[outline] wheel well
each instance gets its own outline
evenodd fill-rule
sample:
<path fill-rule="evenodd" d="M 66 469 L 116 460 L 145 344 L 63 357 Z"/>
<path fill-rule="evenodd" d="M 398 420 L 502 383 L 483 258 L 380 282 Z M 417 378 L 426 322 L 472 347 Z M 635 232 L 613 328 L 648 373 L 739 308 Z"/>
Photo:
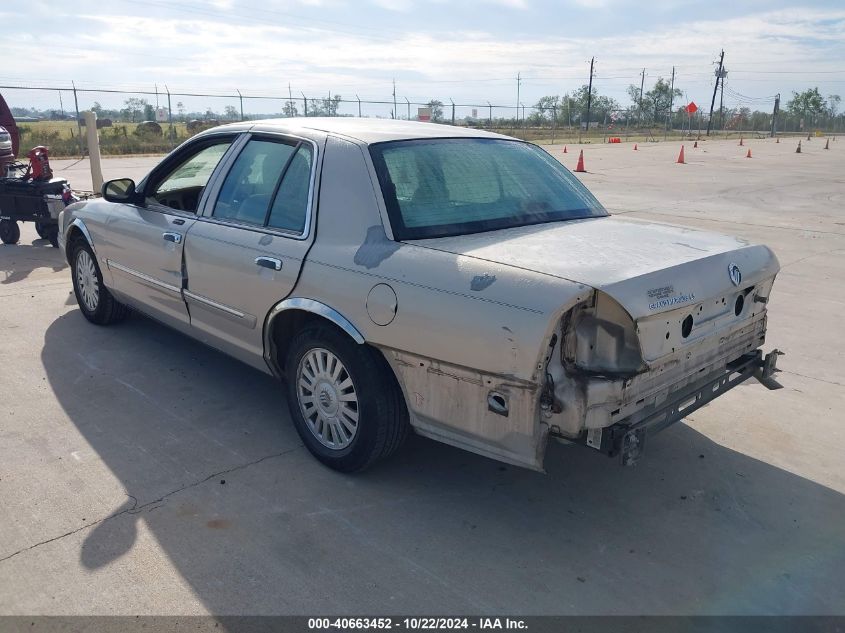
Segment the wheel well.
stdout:
<path fill-rule="evenodd" d="M 280 376 L 284 374 L 284 366 L 291 340 L 296 333 L 307 326 L 314 324 L 329 326 L 350 339 L 349 334 L 330 320 L 315 313 L 299 309 L 289 309 L 283 311 L 273 318 L 268 327 L 271 328 L 267 339 L 269 347 L 267 351 L 267 358 L 276 373 Z"/>
<path fill-rule="evenodd" d="M 72 249 L 70 245 L 79 240 L 85 241 L 87 244 L 87 239 L 82 231 L 76 225 L 71 225 L 68 231 L 68 234 L 66 240 L 66 245 L 69 247 L 65 249 L 66 260 L 70 263 L 72 255 Z"/>

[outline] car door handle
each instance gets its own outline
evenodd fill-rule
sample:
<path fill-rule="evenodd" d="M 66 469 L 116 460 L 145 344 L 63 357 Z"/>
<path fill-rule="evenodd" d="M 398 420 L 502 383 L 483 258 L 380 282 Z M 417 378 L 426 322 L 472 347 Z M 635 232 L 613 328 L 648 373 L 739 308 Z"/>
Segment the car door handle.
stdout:
<path fill-rule="evenodd" d="M 172 242 L 179 245 L 182 241 L 182 235 L 178 233 L 172 232 L 164 232 L 161 237 L 166 241 Z"/>
<path fill-rule="evenodd" d="M 275 270 L 279 272 L 282 268 L 283 263 L 280 259 L 269 257 L 264 256 L 260 256 L 255 259 L 255 264 L 259 266 Z"/>

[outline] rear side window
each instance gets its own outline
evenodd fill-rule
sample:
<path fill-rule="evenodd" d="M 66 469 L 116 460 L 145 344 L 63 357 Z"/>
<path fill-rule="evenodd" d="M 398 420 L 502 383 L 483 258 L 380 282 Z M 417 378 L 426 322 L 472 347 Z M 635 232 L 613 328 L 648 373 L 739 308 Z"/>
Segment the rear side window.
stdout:
<path fill-rule="evenodd" d="M 225 178 L 212 213 L 215 218 L 258 226 L 267 226 L 299 233 L 303 232 L 307 215 L 311 176 L 312 150 L 307 144 L 253 139 L 244 147 Z"/>
<path fill-rule="evenodd" d="M 308 208 L 308 201 L 312 160 L 311 148 L 303 144 L 298 149 L 291 160 L 271 207 L 268 223 L 270 227 L 302 233 L 304 229 Z"/>

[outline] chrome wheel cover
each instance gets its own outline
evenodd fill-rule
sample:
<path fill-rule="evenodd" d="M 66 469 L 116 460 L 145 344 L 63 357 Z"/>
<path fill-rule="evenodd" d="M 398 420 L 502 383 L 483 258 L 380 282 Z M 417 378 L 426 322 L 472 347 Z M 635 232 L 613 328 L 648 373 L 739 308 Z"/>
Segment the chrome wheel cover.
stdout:
<path fill-rule="evenodd" d="M 296 390 L 299 407 L 307 426 L 316 439 L 326 447 L 335 450 L 342 450 L 352 442 L 358 430 L 359 407 L 356 389 L 350 375 L 340 360 L 331 352 L 323 348 L 312 348 L 300 360 L 296 377 Z"/>
<path fill-rule="evenodd" d="M 76 280 L 80 298 L 85 308 L 90 312 L 95 312 L 97 308 L 99 300 L 99 287 L 95 263 L 87 250 L 80 250 L 77 255 L 76 262 Z"/>

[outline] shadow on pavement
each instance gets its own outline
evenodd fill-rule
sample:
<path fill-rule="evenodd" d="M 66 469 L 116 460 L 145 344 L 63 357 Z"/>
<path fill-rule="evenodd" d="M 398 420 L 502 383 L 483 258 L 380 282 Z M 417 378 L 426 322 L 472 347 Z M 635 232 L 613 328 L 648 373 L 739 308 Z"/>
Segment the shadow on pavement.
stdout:
<path fill-rule="evenodd" d="M 50 385 L 73 423 L 125 487 L 127 499 L 115 499 L 115 516 L 88 532 L 79 558 L 92 573 L 132 554 L 139 521 L 144 521 L 170 560 L 212 614 L 536 613 L 683 613 L 835 613 L 842 610 L 840 578 L 845 556 L 845 499 L 836 491 L 721 446 L 684 424 L 675 425 L 652 442 L 641 465 L 626 469 L 581 447 L 552 445 L 546 460 L 547 475 L 514 468 L 415 436 L 391 462 L 359 476 L 340 475 L 321 466 L 304 450 L 289 420 L 282 391 L 273 379 L 137 315 L 117 327 L 95 328 L 75 310 L 56 320 L 47 330 L 42 359 Z"/>
<path fill-rule="evenodd" d="M 36 269 L 46 267 L 51 268 L 53 272 L 57 272 L 67 267 L 67 263 L 58 249 L 52 247 L 47 239 L 36 239 L 28 243 L 25 237 L 18 244 L 10 245 L 0 244 L 0 285 L 10 285 L 27 278 Z"/>

